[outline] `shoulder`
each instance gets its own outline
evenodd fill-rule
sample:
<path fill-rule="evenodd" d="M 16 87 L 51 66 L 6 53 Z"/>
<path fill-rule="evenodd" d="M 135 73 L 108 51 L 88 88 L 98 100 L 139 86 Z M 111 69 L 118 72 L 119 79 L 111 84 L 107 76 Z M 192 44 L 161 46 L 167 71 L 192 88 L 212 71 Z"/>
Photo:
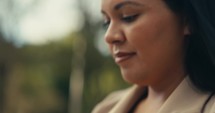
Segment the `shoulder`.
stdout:
<path fill-rule="evenodd" d="M 129 89 L 131 88 L 129 88 L 127 89 L 121 90 L 113 92 L 110 94 L 102 101 L 98 104 L 96 106 L 93 110 L 92 113 L 108 113 L 119 101 L 128 90 Z"/>

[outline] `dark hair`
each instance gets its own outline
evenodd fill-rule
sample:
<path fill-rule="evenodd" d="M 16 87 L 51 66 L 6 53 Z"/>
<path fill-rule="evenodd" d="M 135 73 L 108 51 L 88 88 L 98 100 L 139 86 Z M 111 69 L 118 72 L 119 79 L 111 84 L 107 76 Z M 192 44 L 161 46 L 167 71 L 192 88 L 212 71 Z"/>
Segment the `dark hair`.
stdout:
<path fill-rule="evenodd" d="M 188 42 L 185 63 L 188 74 L 191 81 L 199 90 L 207 92 L 210 92 L 211 94 L 205 102 L 201 110 L 201 113 L 203 113 L 207 104 L 214 94 L 215 90 L 215 9 L 214 4 L 215 6 L 215 0 L 164 0 L 164 1 L 171 10 L 180 16 L 185 20 L 189 27 L 190 31 L 190 35 L 188 37 L 187 35 Z"/>
<path fill-rule="evenodd" d="M 164 0 L 164 1 L 171 10 L 183 17 L 189 26 L 191 34 L 187 37 L 188 39 L 188 44 L 186 58 L 185 65 L 190 78 L 192 83 L 199 89 L 203 91 L 210 92 L 215 92 L 215 9 L 214 4 L 215 6 L 215 1 L 213 0 Z"/>

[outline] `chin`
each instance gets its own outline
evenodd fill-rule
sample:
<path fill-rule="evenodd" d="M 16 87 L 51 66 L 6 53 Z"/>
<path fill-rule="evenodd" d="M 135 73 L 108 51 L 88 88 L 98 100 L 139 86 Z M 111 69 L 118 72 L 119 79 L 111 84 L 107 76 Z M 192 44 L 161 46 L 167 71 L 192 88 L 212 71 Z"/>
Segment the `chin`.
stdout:
<path fill-rule="evenodd" d="M 142 74 L 134 73 L 126 73 L 122 71 L 121 72 L 122 76 L 125 82 L 126 80 L 127 83 L 134 84 L 142 86 L 145 86 L 146 84 L 147 79 L 146 75 Z"/>

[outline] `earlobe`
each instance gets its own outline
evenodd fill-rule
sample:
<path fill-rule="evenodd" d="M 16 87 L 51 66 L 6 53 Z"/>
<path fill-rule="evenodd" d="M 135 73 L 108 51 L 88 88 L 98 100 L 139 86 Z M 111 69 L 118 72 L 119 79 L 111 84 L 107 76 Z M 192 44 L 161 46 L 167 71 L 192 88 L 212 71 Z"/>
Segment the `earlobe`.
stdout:
<path fill-rule="evenodd" d="M 184 30 L 184 35 L 187 36 L 185 35 L 190 35 L 191 33 L 190 34 L 190 29 L 188 25 L 185 25 Z"/>

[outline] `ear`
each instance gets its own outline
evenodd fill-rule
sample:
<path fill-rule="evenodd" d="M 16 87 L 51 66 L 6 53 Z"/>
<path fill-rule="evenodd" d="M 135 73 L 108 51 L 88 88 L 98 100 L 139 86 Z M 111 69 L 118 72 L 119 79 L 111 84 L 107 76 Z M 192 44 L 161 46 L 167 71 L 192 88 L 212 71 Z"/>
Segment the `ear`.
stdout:
<path fill-rule="evenodd" d="M 184 36 L 190 35 L 191 34 L 190 29 L 190 27 L 187 19 L 185 18 L 183 19 L 184 27 L 184 31 L 183 32 Z"/>
<path fill-rule="evenodd" d="M 184 32 L 183 30 L 184 36 L 189 35 L 191 34 L 190 29 L 188 24 L 187 23 L 184 27 Z"/>

